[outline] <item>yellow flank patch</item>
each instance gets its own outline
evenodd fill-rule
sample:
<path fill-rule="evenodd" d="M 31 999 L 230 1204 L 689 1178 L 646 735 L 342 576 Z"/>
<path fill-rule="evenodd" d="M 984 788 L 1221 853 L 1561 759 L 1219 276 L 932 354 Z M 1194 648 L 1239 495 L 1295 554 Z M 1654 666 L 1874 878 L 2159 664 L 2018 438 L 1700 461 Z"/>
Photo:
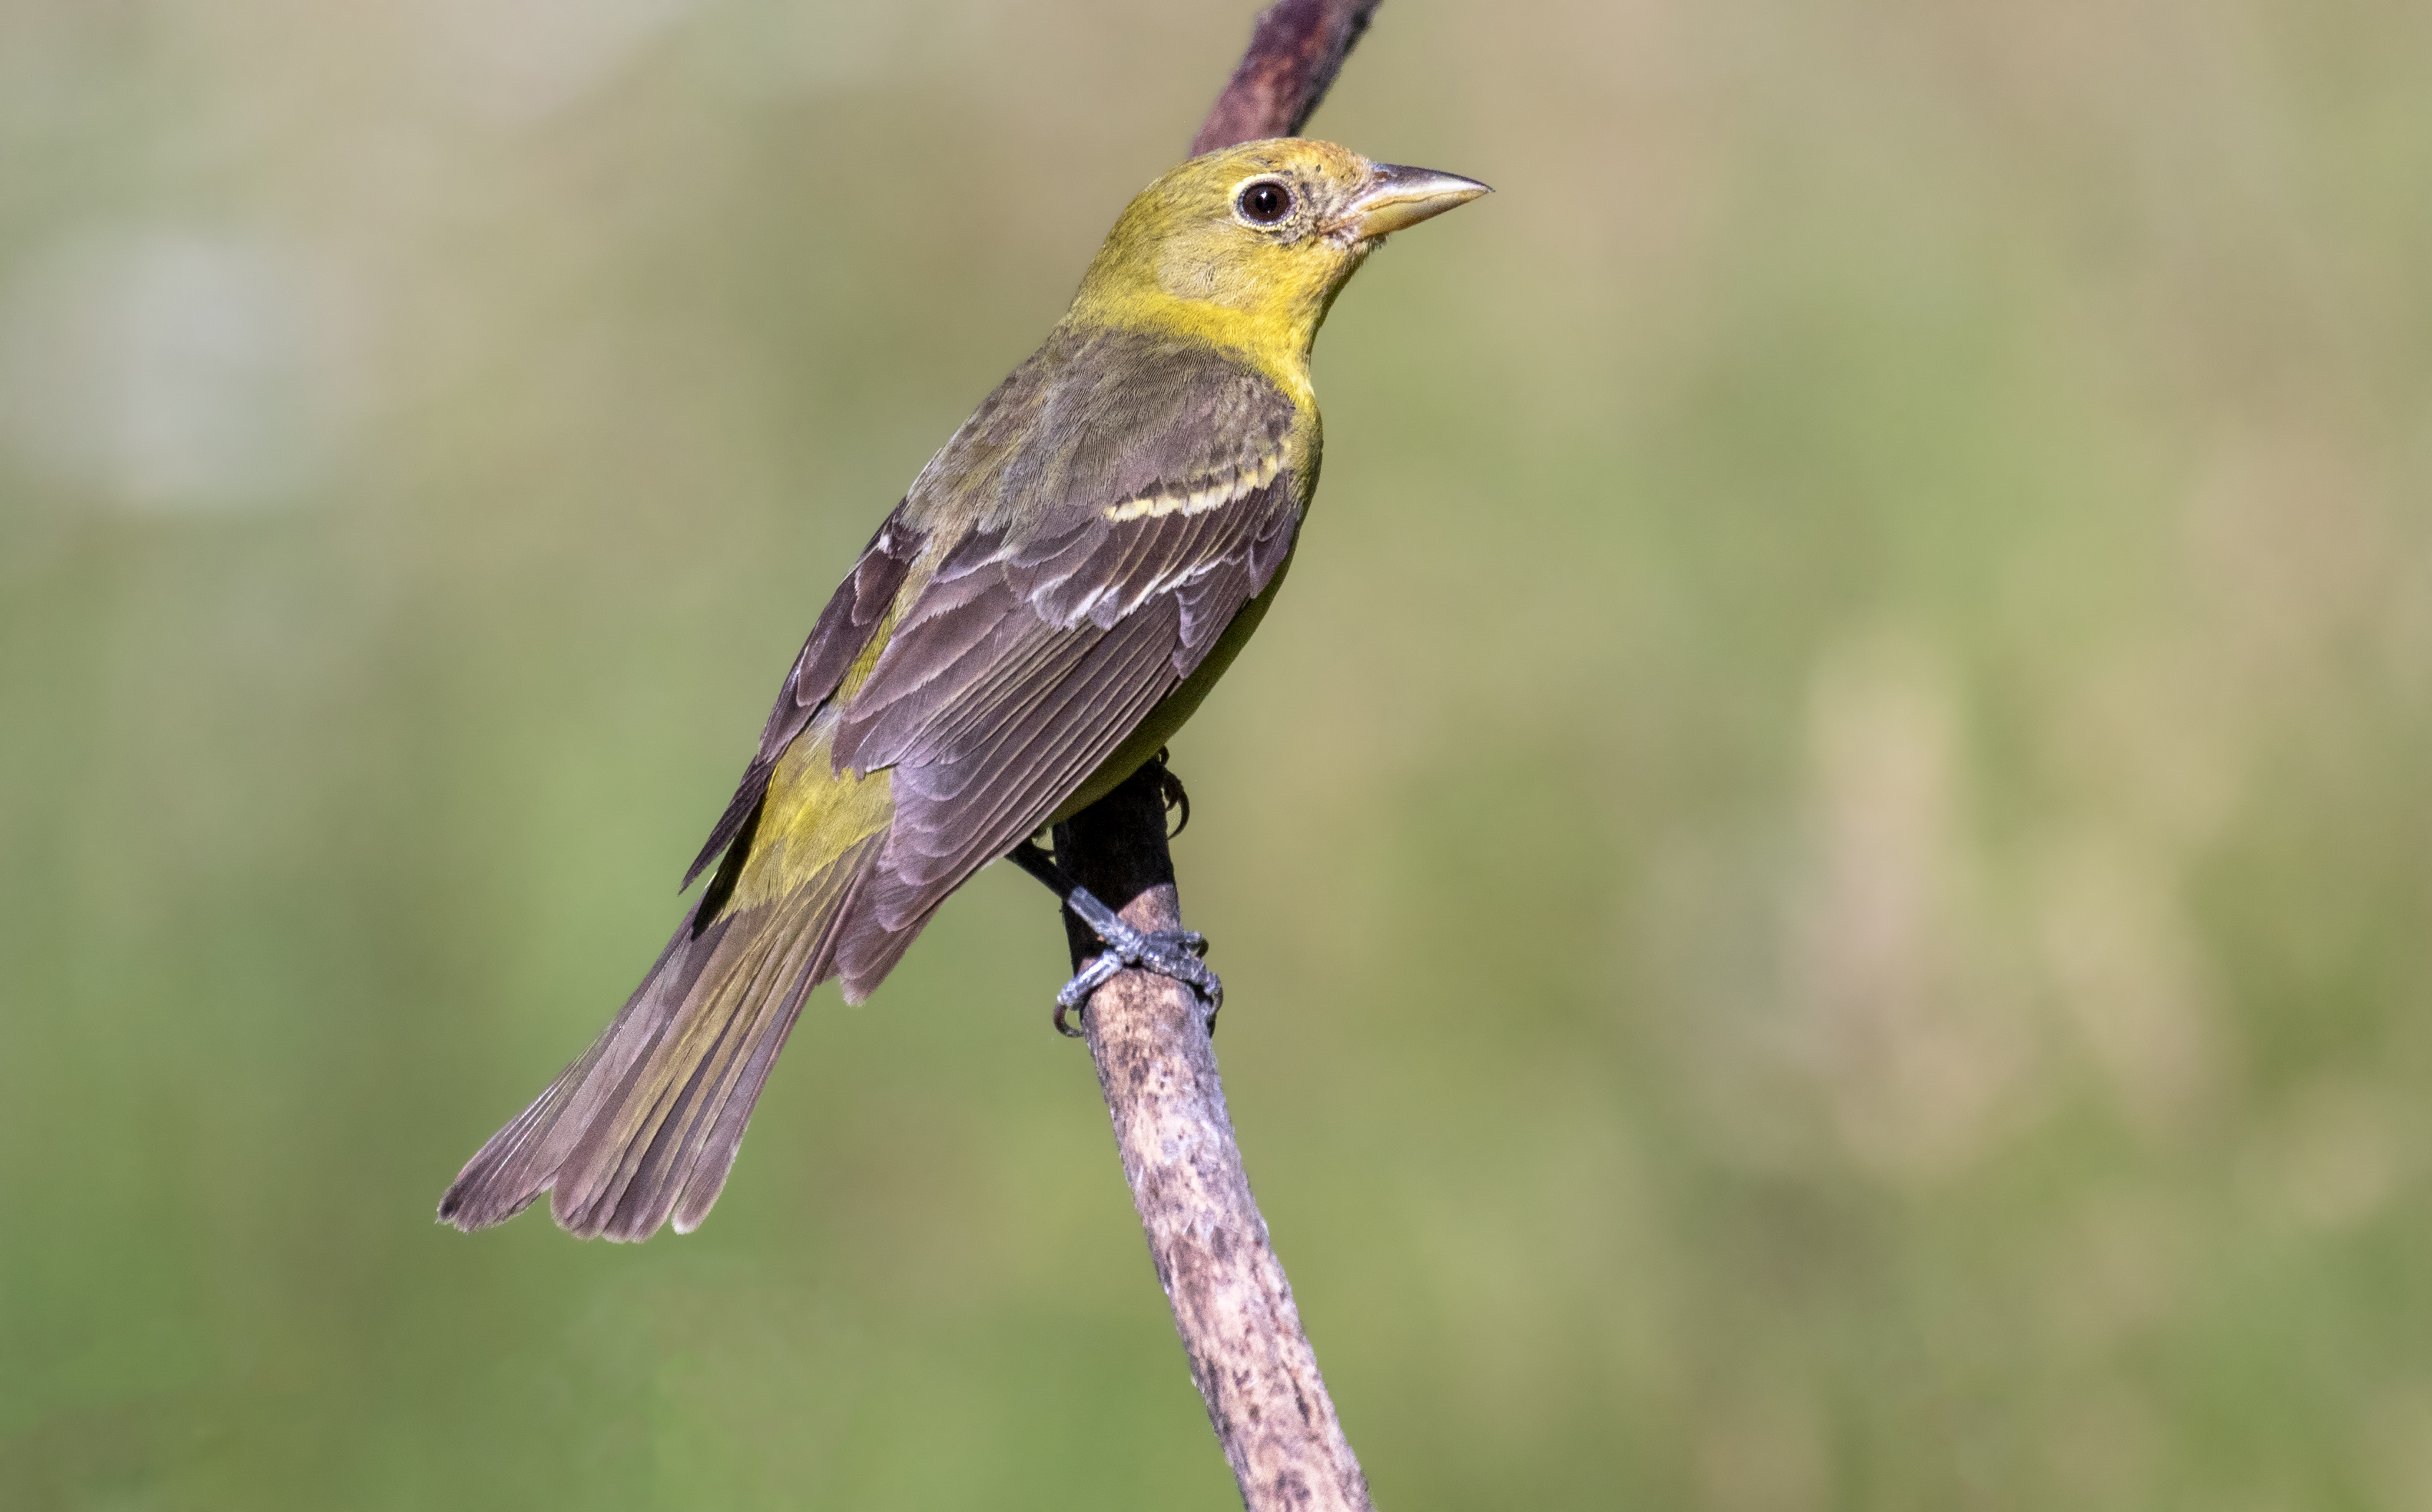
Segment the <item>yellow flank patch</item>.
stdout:
<path fill-rule="evenodd" d="M 1249 468 L 1241 469 L 1228 476 L 1199 480 L 1196 487 L 1162 490 L 1106 507 L 1106 518 L 1118 522 L 1176 514 L 1192 515 L 1230 503 L 1272 483 L 1282 464 L 1281 454 L 1270 454 Z"/>
<path fill-rule="evenodd" d="M 832 754 L 835 715 L 830 711 L 787 750 L 771 776 L 765 808 L 730 908 L 748 908 L 779 898 L 815 879 L 865 840 L 885 832 L 892 819 L 891 774 L 885 770 L 867 774 L 835 770 Z"/>

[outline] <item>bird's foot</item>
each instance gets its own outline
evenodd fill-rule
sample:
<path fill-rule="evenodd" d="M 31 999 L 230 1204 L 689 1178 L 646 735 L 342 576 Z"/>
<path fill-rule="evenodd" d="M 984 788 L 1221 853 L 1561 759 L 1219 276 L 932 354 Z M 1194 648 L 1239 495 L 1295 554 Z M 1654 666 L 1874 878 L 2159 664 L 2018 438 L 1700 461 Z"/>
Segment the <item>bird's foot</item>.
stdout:
<path fill-rule="evenodd" d="M 1068 1023 L 1066 1014 L 1084 1005 L 1093 992 L 1123 968 L 1144 969 L 1188 984 L 1206 1007 L 1206 1025 L 1211 1035 L 1224 1000 L 1222 981 L 1202 960 L 1209 947 L 1204 935 L 1189 931 L 1142 932 L 1132 927 L 1090 893 L 1075 883 L 1036 842 L 1025 840 L 1009 853 L 1009 858 L 1056 893 L 1064 905 L 1108 948 L 1091 960 L 1056 996 L 1055 1029 L 1069 1037 L 1084 1037 L 1084 1031 Z"/>
<path fill-rule="evenodd" d="M 1074 886 L 1063 900 L 1107 947 L 1057 992 L 1055 1026 L 1069 1037 L 1083 1037 L 1083 1030 L 1067 1025 L 1066 1013 L 1085 1005 L 1091 994 L 1120 971 L 1128 967 L 1146 970 L 1188 984 L 1206 1007 L 1206 1025 L 1211 1034 L 1224 1000 L 1222 981 L 1203 961 L 1209 946 L 1205 936 L 1192 931 L 1142 932 L 1133 928 L 1084 888 Z"/>

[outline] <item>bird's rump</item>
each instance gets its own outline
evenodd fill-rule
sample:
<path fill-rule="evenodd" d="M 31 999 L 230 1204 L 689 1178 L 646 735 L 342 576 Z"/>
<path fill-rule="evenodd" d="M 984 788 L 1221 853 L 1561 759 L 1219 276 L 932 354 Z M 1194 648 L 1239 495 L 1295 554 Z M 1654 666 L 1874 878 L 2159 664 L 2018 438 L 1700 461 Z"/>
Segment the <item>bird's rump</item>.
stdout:
<path fill-rule="evenodd" d="M 883 523 L 820 613 L 780 690 L 753 758 L 729 803 L 682 881 L 684 888 L 732 846 L 762 801 L 776 764 L 836 693 L 873 644 L 884 636 L 885 624 L 926 540 L 923 534 L 904 522 L 899 509 Z"/>

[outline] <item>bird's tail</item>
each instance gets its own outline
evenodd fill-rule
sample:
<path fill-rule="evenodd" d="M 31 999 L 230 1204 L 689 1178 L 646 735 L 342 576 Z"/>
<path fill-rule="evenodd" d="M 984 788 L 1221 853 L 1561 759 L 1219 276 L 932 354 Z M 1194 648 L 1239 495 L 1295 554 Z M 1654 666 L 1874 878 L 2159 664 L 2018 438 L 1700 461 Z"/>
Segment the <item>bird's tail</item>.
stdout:
<path fill-rule="evenodd" d="M 729 909 L 735 880 L 725 869 L 612 1024 L 528 1109 L 491 1138 L 459 1174 L 440 1204 L 439 1218 L 467 1232 L 505 1220 L 549 1191 L 555 1221 L 579 1236 L 639 1241 L 671 1219 L 679 1233 L 697 1228 L 723 1187 L 754 1102 L 810 989 L 830 975 L 839 927 L 884 842 L 884 830 L 841 848 L 813 874 L 776 893 Z M 729 858 L 736 867 L 752 842 L 747 832 Z"/>

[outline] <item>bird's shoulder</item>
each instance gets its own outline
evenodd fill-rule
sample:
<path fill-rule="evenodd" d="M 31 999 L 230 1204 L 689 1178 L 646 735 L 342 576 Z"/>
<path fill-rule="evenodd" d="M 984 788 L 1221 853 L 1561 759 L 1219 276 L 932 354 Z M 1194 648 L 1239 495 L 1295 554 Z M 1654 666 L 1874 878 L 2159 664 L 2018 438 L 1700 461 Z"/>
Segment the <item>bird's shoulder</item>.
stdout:
<path fill-rule="evenodd" d="M 1212 502 L 1267 485 L 1280 474 L 1302 471 L 1312 458 L 1318 424 L 1314 404 L 1289 393 L 1248 358 L 1186 336 L 1115 328 L 1061 328 L 997 387 L 924 468 L 904 502 L 904 522 L 925 531 L 986 530 L 1018 536 L 1088 513 L 1117 520 Z"/>

